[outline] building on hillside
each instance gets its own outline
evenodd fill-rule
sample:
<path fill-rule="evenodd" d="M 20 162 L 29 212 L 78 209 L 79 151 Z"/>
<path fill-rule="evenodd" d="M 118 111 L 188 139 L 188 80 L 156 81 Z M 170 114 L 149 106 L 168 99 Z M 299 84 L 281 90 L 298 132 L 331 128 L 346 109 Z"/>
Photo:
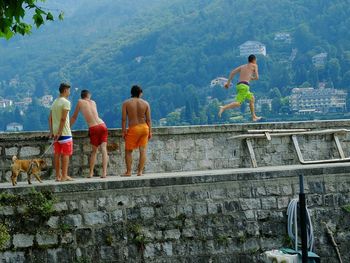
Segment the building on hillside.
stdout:
<path fill-rule="evenodd" d="M 256 110 L 257 112 L 261 112 L 264 104 L 265 105 L 268 107 L 269 111 L 273 110 L 272 109 L 272 99 L 263 98 L 256 100 Z"/>
<path fill-rule="evenodd" d="M 43 95 L 45 96 L 41 97 L 40 102 L 41 105 L 48 108 L 51 107 L 51 104 L 53 100 L 53 96 L 51 95 Z"/>
<path fill-rule="evenodd" d="M 290 62 L 293 62 L 296 57 L 296 56 L 298 52 L 299 51 L 295 48 L 293 48 L 290 56 L 289 59 Z"/>
<path fill-rule="evenodd" d="M 224 87 L 225 83 L 229 80 L 227 78 L 223 77 L 218 77 L 214 79 L 211 82 L 210 87 L 212 87 L 219 86 Z M 232 87 L 233 86 L 231 82 L 230 87 Z"/>
<path fill-rule="evenodd" d="M 165 118 L 161 118 L 159 121 L 159 126 L 166 126 L 167 124 L 167 119 Z"/>
<path fill-rule="evenodd" d="M 327 56 L 329 55 L 325 52 L 321 53 L 320 53 L 312 57 L 312 62 L 315 67 L 320 68 L 324 67 L 327 61 Z"/>
<path fill-rule="evenodd" d="M 11 100 L 0 98 L 0 108 L 7 108 L 12 106 L 13 105 L 13 101 Z"/>
<path fill-rule="evenodd" d="M 290 106 L 291 110 L 299 114 L 314 113 L 327 113 L 346 112 L 346 103 L 347 93 L 345 90 L 341 90 L 330 88 L 325 88 L 315 89 L 311 87 L 309 88 L 294 88 L 290 96 Z"/>
<path fill-rule="evenodd" d="M 246 42 L 239 46 L 240 54 L 240 56 L 244 56 L 247 57 L 252 54 L 257 55 L 261 55 L 266 56 L 266 46 L 263 44 L 257 41 L 246 41 Z"/>
<path fill-rule="evenodd" d="M 277 41 L 286 43 L 290 44 L 292 40 L 292 38 L 290 34 L 291 33 L 281 32 L 277 32 L 279 33 L 275 33 L 275 35 L 274 40 Z"/>
<path fill-rule="evenodd" d="M 23 131 L 23 125 L 19 123 L 13 122 L 6 125 L 6 131 L 10 132 L 14 132 Z"/>

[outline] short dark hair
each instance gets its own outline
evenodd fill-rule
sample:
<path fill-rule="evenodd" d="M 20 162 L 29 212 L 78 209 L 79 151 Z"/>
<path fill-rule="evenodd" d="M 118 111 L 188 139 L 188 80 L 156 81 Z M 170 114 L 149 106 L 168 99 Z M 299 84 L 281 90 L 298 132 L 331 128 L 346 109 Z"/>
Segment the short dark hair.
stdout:
<path fill-rule="evenodd" d="M 81 98 L 84 99 L 91 93 L 87 90 L 85 89 L 81 91 Z"/>
<path fill-rule="evenodd" d="M 69 84 L 65 83 L 61 83 L 59 87 L 59 90 L 60 94 L 64 93 L 67 88 L 68 90 L 71 86 Z"/>
<path fill-rule="evenodd" d="M 248 61 L 248 62 L 252 62 L 256 60 L 256 56 L 252 54 L 250 56 L 249 54 Z"/>
<path fill-rule="evenodd" d="M 131 97 L 135 98 L 133 97 L 135 97 L 139 98 L 141 93 L 143 92 L 142 88 L 140 86 L 136 85 L 134 85 L 133 87 L 132 85 L 131 92 Z"/>

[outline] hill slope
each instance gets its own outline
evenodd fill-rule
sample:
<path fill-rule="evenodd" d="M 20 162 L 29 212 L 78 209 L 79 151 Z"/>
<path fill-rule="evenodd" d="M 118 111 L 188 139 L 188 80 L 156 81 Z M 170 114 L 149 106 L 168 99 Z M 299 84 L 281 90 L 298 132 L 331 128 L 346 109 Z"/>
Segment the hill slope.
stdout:
<path fill-rule="evenodd" d="M 0 56 L 5 59 L 0 60 L 0 79 L 7 81 L 18 74 L 22 84 L 14 90 L 3 84 L 3 94 L 11 94 L 15 96 L 28 90 L 37 94 L 52 92 L 61 80 L 68 80 L 77 88 L 87 87 L 93 91 L 103 116 L 110 126 L 119 126 L 119 111 L 122 100 L 128 97 L 130 85 L 139 82 L 145 89 L 145 96 L 152 104 L 154 118 L 157 120 L 180 108 L 185 107 L 181 114 L 182 121 L 190 123 L 210 123 L 218 121 L 214 116 L 216 104 L 208 105 L 207 96 L 218 97 L 221 101 L 226 99 L 233 93 L 207 88 L 210 81 L 217 76 L 228 75 L 231 68 L 245 62 L 245 58 L 239 57 L 238 46 L 248 40 L 255 40 L 266 44 L 268 56 L 259 58 L 261 80 L 254 84 L 252 88 L 258 96 L 265 95 L 276 86 L 283 96 L 288 95 L 291 86 L 300 85 L 307 81 L 314 85 L 323 79 L 338 88 L 350 88 L 350 34 L 347 29 L 350 25 L 350 9 L 347 1 L 339 0 L 332 1 L 252 0 L 196 0 L 192 1 L 178 0 L 169 2 L 164 0 L 138 1 L 137 5 L 124 0 L 114 1 L 89 1 L 89 5 L 78 1 L 84 8 L 78 4 L 64 22 L 48 26 L 43 31 L 35 33 L 30 39 L 17 39 L 12 43 L 1 44 Z M 321 52 L 328 52 L 328 59 L 325 69 L 315 69 L 311 62 L 311 56 Z M 292 43 L 279 43 L 273 40 L 276 32 L 290 32 L 293 38 Z M 293 62 L 287 62 L 293 48 L 297 48 L 298 52 Z M 16 49 L 18 45 L 31 46 L 30 50 L 26 48 Z"/>

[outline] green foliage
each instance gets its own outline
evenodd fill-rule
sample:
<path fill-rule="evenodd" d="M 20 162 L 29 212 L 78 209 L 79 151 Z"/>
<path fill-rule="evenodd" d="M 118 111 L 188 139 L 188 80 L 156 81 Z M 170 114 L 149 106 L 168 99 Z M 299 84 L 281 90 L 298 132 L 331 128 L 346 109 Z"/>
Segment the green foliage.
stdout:
<path fill-rule="evenodd" d="M 53 21 L 54 17 L 52 13 L 45 10 L 45 8 L 38 5 L 38 2 L 43 2 L 46 0 L 13 0 L 9 1 L 0 1 L 0 38 L 2 37 L 8 39 L 12 37 L 17 34 L 25 35 L 31 33 L 32 25 L 26 22 L 26 18 L 32 9 L 34 13 L 32 16 L 33 23 L 38 27 L 39 27 L 45 23 L 45 21 Z M 63 19 L 63 15 L 61 12 L 59 15 L 59 19 Z"/>
<path fill-rule="evenodd" d="M 142 230 L 142 226 L 139 224 L 130 224 L 128 227 L 128 231 L 131 235 L 132 241 L 137 247 L 139 251 L 143 253 L 145 246 L 148 242 Z"/>
<path fill-rule="evenodd" d="M 216 238 L 217 242 L 221 245 L 223 245 L 227 246 L 229 241 L 229 237 L 226 235 L 221 235 Z"/>
<path fill-rule="evenodd" d="M 38 192 L 33 188 L 31 192 L 27 194 L 23 195 L 16 195 L 10 194 L 5 192 L 0 194 L 0 206 L 11 206 L 15 207 L 20 206 L 25 206 L 26 216 L 32 216 L 37 215 L 44 219 L 46 219 L 50 217 L 54 210 L 53 207 L 54 202 L 54 198 L 50 192 Z"/>
<path fill-rule="evenodd" d="M 10 237 L 10 236 L 7 226 L 3 224 L 0 224 L 0 250 L 4 249 L 7 242 L 9 241 Z"/>
<path fill-rule="evenodd" d="M 350 213 L 350 204 L 348 205 L 346 205 L 342 206 L 342 209 L 346 212 Z"/>

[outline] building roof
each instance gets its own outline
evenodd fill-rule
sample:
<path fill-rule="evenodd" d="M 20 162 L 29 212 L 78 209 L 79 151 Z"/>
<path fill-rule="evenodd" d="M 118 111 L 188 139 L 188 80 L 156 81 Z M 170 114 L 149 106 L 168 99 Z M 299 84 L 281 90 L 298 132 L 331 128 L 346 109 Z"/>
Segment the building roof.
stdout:
<path fill-rule="evenodd" d="M 262 43 L 257 41 L 246 41 L 246 42 L 240 45 L 240 47 L 245 46 L 255 45 L 262 46 L 266 46 Z"/>

